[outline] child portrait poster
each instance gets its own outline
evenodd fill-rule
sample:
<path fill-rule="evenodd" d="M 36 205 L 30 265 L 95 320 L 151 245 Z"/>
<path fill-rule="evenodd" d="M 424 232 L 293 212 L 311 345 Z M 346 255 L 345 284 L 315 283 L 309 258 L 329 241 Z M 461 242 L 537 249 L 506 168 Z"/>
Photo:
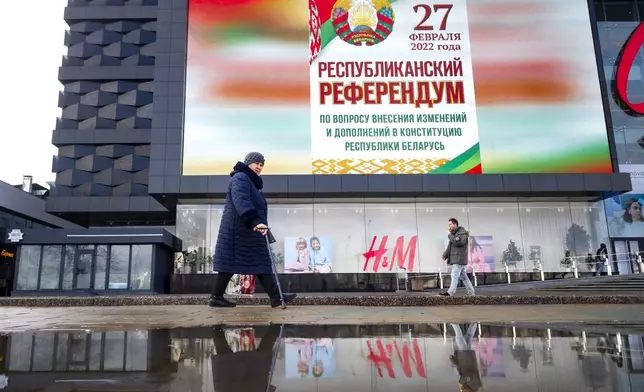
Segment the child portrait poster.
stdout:
<path fill-rule="evenodd" d="M 333 339 L 327 338 L 314 339 L 298 338 L 285 338 L 285 378 L 330 378 L 334 377 L 335 369 L 334 344 Z"/>
<path fill-rule="evenodd" d="M 333 243 L 330 237 L 320 236 L 322 237 L 315 236 L 307 237 L 304 236 L 300 237 L 286 237 L 284 240 L 284 273 L 333 273 Z"/>

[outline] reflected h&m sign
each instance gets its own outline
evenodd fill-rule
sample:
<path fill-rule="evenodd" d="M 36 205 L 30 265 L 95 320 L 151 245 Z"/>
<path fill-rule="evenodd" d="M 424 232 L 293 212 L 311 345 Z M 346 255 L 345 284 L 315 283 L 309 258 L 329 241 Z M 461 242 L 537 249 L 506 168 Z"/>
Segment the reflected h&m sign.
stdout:
<path fill-rule="evenodd" d="M 630 101 L 627 94 L 628 90 L 628 85 L 629 75 L 637 55 L 637 54 L 644 44 L 644 23 L 640 23 L 626 42 L 622 50 L 621 56 L 616 68 L 616 89 L 619 97 L 625 105 L 635 113 L 644 115 L 644 102 L 636 103 Z"/>

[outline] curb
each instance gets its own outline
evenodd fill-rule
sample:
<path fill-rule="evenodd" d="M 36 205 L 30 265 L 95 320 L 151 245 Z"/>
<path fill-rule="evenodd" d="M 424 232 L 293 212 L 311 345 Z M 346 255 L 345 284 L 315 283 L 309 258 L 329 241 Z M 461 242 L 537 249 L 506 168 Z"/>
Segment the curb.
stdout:
<path fill-rule="evenodd" d="M 342 296 L 311 296 L 301 295 L 290 304 L 302 306 L 348 306 L 371 307 L 412 307 L 458 305 L 563 305 L 610 304 L 644 304 L 644 296 L 634 295 L 532 295 L 527 296 L 507 295 L 493 295 L 470 297 L 441 297 L 434 295 L 416 295 L 394 296 L 390 295 Z M 174 296 L 170 295 L 148 296 L 124 296 L 81 297 L 18 297 L 0 298 L 0 306 L 7 307 L 75 307 L 140 306 L 202 305 L 208 304 L 208 296 Z M 263 306 L 268 305 L 268 300 L 264 295 L 260 297 L 234 296 L 227 297 L 239 305 L 250 305 Z"/>

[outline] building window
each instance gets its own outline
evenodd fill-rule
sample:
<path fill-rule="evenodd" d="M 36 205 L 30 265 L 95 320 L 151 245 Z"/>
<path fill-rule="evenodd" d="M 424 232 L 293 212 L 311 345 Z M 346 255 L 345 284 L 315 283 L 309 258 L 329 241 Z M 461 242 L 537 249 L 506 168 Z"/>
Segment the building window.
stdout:
<path fill-rule="evenodd" d="M 639 19 L 637 6 L 636 1 L 632 0 L 626 0 L 624 1 L 605 1 L 603 2 L 605 13 L 605 21 L 636 21 Z"/>
<path fill-rule="evenodd" d="M 20 248 L 18 262 L 18 267 L 17 290 L 37 290 L 38 286 L 38 277 L 40 268 L 41 250 L 41 246 L 23 246 Z"/>
<path fill-rule="evenodd" d="M 455 217 L 471 234 L 470 267 L 482 272 L 503 272 L 506 263 L 512 271 L 533 272 L 540 263 L 546 271 L 556 272 L 568 270 L 561 261 L 567 250 L 581 262 L 602 243 L 607 241 L 607 226 L 602 203 L 572 202 L 565 200 L 554 202 L 519 203 L 516 199 L 510 198 L 506 201 L 484 202 L 474 199 L 457 199 L 396 203 L 341 203 L 273 205 L 269 209 L 269 222 L 277 241 L 273 246 L 278 273 L 359 273 L 394 272 L 404 269 L 409 272 L 432 273 L 447 269 L 441 258 L 447 243 L 447 220 Z M 212 245 L 216 243 L 220 220 L 214 220 L 201 230 L 204 243 Z M 364 253 L 374 251 L 374 257 L 365 258 Z M 213 212 L 221 210 L 221 205 L 211 206 Z M 208 246 L 209 255 L 214 254 L 214 246 Z M 199 206 L 200 210 L 207 211 L 208 206 Z M 191 270 L 178 268 L 179 273 Z M 181 225 L 180 214 L 176 225 Z"/>
<path fill-rule="evenodd" d="M 107 289 L 114 290 L 148 290 L 152 289 L 153 245 L 145 244 L 143 245 L 60 245 L 34 246 L 28 245 L 20 246 L 17 290 L 103 290 Z"/>
<path fill-rule="evenodd" d="M 149 290 L 151 287 L 152 252 L 152 245 L 132 245 L 132 265 L 130 277 L 130 289 L 135 290 Z"/>
<path fill-rule="evenodd" d="M 106 286 L 107 267 L 108 261 L 108 245 L 97 245 L 96 249 L 95 272 L 94 270 L 95 275 L 94 288 L 97 290 L 104 290 Z"/>
<path fill-rule="evenodd" d="M 26 220 L 24 218 L 17 216 L 14 215 L 12 221 L 12 223 L 11 228 L 16 229 L 20 229 L 25 228 L 26 224 Z"/>
<path fill-rule="evenodd" d="M 59 289 L 61 267 L 62 255 L 62 246 L 59 245 L 55 246 L 43 246 L 43 254 L 40 281 L 40 289 L 50 289 L 55 290 Z"/>
<path fill-rule="evenodd" d="M 73 286 L 74 269 L 76 252 L 76 245 L 66 245 L 64 253 L 64 264 L 62 284 L 62 290 L 72 290 Z"/>
<path fill-rule="evenodd" d="M 139 372 L 148 370 L 149 335 L 147 331 L 134 331 L 130 332 L 95 332 L 91 333 L 77 332 L 56 332 L 18 333 L 10 336 L 9 347 L 8 370 L 15 372 L 81 372 L 92 371 L 96 372 L 109 371 L 126 372 L 130 371 Z"/>
<path fill-rule="evenodd" d="M 109 273 L 109 280 L 108 289 L 128 289 L 128 276 L 130 261 L 130 245 L 111 245 Z"/>
<path fill-rule="evenodd" d="M 218 230 L 221 217 L 221 211 L 213 210 L 207 205 L 201 206 L 188 205 L 177 207 L 177 216 L 181 218 L 177 221 L 176 230 L 183 240 L 183 249 L 187 257 L 182 257 L 177 266 L 183 272 L 187 273 L 208 272 L 212 271 L 211 257 L 214 246 L 213 240 L 215 233 L 211 232 L 215 228 Z"/>
<path fill-rule="evenodd" d="M 3 211 L 0 211 L 0 227 L 6 228 L 10 228 L 11 224 L 11 215 Z"/>

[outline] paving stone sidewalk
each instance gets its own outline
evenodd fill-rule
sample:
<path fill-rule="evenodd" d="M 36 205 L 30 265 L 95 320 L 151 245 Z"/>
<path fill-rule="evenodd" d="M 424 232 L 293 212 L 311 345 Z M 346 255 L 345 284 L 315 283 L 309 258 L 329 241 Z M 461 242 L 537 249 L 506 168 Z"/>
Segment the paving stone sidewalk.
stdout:
<path fill-rule="evenodd" d="M 644 304 L 644 291 L 624 292 L 565 292 L 533 291 L 520 291 L 484 292 L 474 297 L 464 296 L 461 292 L 456 296 L 447 298 L 439 296 L 434 292 L 340 293 L 300 293 L 293 304 L 299 306 L 425 306 L 460 305 L 543 305 L 566 304 L 570 305 L 589 304 Z M 178 305 L 206 305 L 209 295 L 115 295 L 113 296 L 38 297 L 16 297 L 0 298 L 0 306 L 37 307 L 122 306 L 153 305 L 159 306 Z M 239 305 L 248 305 L 255 306 L 269 304 L 265 294 L 256 294 L 251 296 L 229 296 Z"/>
<path fill-rule="evenodd" d="M 350 306 L 308 307 L 293 306 L 286 309 L 275 309 L 265 306 L 239 306 L 235 308 L 212 308 L 202 305 L 174 305 L 168 306 L 87 307 L 43 308 L 0 307 L 0 331 L 8 332 L 15 331 L 55 329 L 125 330 L 208 326 L 220 324 L 235 325 L 251 325 L 275 323 L 314 325 L 319 324 L 404 324 L 458 322 L 510 323 L 514 322 L 537 323 L 554 323 L 633 324 L 644 323 L 644 305 L 528 305 L 494 306 L 477 305 L 422 307 L 354 307 Z"/>

